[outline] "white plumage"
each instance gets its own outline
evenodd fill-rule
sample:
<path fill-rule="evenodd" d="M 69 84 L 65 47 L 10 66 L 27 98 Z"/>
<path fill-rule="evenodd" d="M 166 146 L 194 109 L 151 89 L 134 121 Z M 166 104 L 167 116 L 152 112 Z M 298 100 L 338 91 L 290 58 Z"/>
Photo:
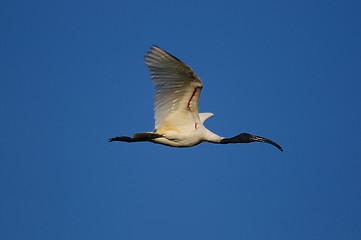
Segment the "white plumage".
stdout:
<path fill-rule="evenodd" d="M 198 107 L 198 99 L 203 85 L 201 81 L 187 65 L 170 55 L 162 49 L 154 46 L 148 53 L 148 55 L 144 57 L 146 65 L 150 72 L 152 81 L 155 85 L 156 89 L 154 100 L 155 122 L 155 130 L 161 127 L 163 121 L 176 113 L 180 117 L 187 122 L 196 118 L 199 122 Z M 194 91 L 196 91 L 188 107 L 187 105 L 191 98 Z"/>
<path fill-rule="evenodd" d="M 150 72 L 152 81 L 155 85 L 154 109 L 155 127 L 153 132 L 135 134 L 132 138 L 123 136 L 109 139 L 109 141 L 121 141 L 130 142 L 149 141 L 175 147 L 188 147 L 196 145 L 202 142 L 208 142 L 225 144 L 228 143 L 244 143 L 257 141 L 269 143 L 277 147 L 282 151 L 282 149 L 279 145 L 268 139 L 244 133 L 238 135 L 232 138 L 225 138 L 217 135 L 205 128 L 203 124 L 206 119 L 214 115 L 213 113 L 198 113 L 198 101 L 203 86 L 202 82 L 189 66 L 159 47 L 153 46 L 144 58 L 146 65 Z"/>

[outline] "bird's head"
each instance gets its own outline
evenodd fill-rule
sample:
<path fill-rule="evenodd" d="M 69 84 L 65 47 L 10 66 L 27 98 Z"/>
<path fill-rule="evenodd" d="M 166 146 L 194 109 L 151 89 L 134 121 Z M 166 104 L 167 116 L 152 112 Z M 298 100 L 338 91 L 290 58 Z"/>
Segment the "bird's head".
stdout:
<path fill-rule="evenodd" d="M 282 147 L 281 147 L 276 143 L 266 138 L 258 136 L 256 136 L 246 133 L 242 133 L 232 138 L 225 138 L 220 141 L 221 144 L 234 143 L 244 143 L 257 142 L 261 142 L 268 143 L 276 147 L 281 151 L 283 151 Z"/>

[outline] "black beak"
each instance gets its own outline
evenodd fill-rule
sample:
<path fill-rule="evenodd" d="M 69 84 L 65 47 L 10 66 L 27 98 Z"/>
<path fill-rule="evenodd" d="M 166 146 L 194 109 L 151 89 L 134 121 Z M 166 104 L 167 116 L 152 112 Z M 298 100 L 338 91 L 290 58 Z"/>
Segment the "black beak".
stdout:
<path fill-rule="evenodd" d="M 252 142 L 262 142 L 271 144 L 276 147 L 281 151 L 283 151 L 282 147 L 281 147 L 276 143 L 268 139 L 263 137 L 255 136 L 251 135 L 249 139 L 251 143 Z"/>
<path fill-rule="evenodd" d="M 219 143 L 221 144 L 238 143 L 242 143 L 259 142 L 263 142 L 271 144 L 278 148 L 281 152 L 282 151 L 284 150 L 276 143 L 266 138 L 252 135 L 247 133 L 243 133 L 231 138 L 226 138 L 222 139 Z"/>

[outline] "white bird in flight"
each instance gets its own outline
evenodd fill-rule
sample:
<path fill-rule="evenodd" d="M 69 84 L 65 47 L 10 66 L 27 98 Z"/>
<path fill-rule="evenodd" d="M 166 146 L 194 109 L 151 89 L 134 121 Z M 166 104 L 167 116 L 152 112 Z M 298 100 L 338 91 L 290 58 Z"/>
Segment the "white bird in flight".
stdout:
<path fill-rule="evenodd" d="M 177 58 L 157 46 L 153 46 L 144 58 L 146 65 L 150 72 L 152 81 L 155 85 L 156 89 L 154 100 L 155 122 L 155 128 L 153 132 L 137 133 L 132 137 L 123 136 L 111 138 L 108 141 L 136 142 L 147 141 L 174 147 L 189 147 L 194 146 L 203 142 L 208 142 L 221 144 L 236 143 L 265 142 L 273 145 L 281 151 L 284 151 L 278 144 L 266 138 L 252 135 L 247 133 L 242 133 L 236 136 L 229 138 L 225 138 L 217 135 L 207 129 L 203 124 L 205 120 L 214 115 L 213 113 L 198 113 L 198 104 L 200 93 L 203 87 L 202 82 L 189 66 Z"/>

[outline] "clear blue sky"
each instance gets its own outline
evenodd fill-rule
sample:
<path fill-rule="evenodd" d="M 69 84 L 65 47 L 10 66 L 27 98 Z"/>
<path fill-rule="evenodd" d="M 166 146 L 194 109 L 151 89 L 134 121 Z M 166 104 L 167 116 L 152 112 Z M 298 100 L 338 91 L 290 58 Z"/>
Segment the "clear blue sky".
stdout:
<path fill-rule="evenodd" d="M 199 239 L 257 239 L 297 240 L 312 239 L 361 239 L 361 1 L 227 1 L 29 1 L 5 0 L 0 3 L 0 102 L 1 106 L 0 131 L 0 240 L 123 239 L 128 240 L 147 239 L 166 240 Z M 201 112 L 213 112 L 216 116 L 206 121 L 206 126 L 217 134 L 227 137 L 246 132 L 270 138 L 280 144 L 286 151 L 282 152 L 270 145 L 258 143 L 229 145 L 202 144 L 192 148 L 180 149 L 147 143 L 108 143 L 107 138 L 153 130 L 153 85 L 142 58 L 154 43 L 189 64 L 204 83 L 199 106 Z"/>

